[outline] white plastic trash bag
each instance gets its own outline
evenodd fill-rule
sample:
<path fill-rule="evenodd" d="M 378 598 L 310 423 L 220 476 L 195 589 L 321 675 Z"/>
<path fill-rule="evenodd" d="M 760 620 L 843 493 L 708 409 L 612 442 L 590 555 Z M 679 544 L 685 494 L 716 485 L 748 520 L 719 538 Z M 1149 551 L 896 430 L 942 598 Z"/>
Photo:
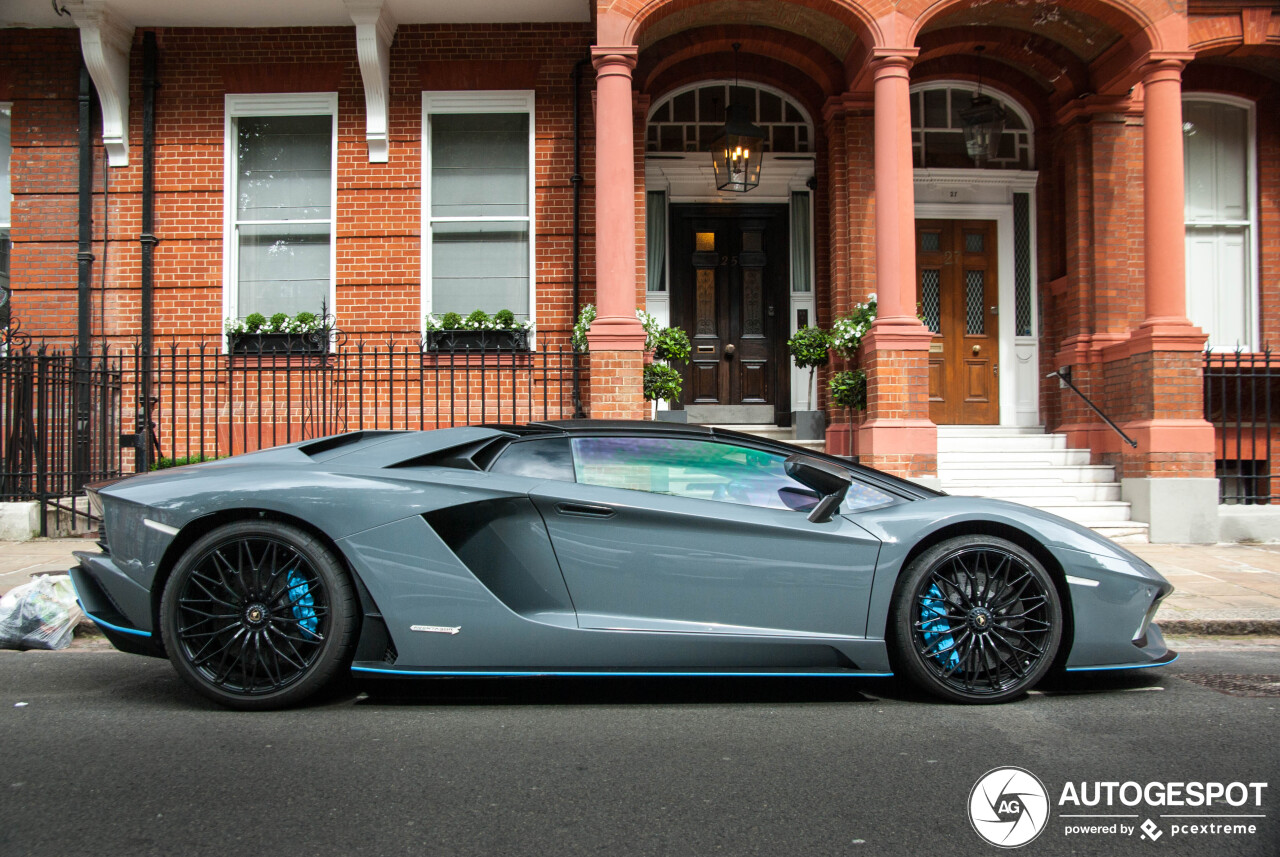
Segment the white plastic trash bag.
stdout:
<path fill-rule="evenodd" d="M 76 624 L 85 616 L 78 605 L 69 574 L 38 577 L 0 597 L 0 648 L 21 649 L 61 649 L 70 645 Z"/>

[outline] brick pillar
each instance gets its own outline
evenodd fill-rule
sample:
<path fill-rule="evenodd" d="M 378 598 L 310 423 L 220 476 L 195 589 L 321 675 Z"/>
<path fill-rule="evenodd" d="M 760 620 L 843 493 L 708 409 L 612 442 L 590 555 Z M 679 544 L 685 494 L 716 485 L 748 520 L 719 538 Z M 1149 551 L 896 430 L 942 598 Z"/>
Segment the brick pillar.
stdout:
<path fill-rule="evenodd" d="M 1065 226 L 1066 276 L 1062 289 L 1054 291 L 1043 310 L 1049 326 L 1057 326 L 1058 343 L 1048 370 L 1069 367 L 1075 384 L 1111 415 L 1114 405 L 1105 399 L 1107 377 L 1101 354 L 1108 347 L 1128 340 L 1133 328 L 1142 318 L 1144 280 L 1141 262 L 1144 244 L 1141 104 L 1127 97 L 1093 96 L 1071 102 L 1056 118 L 1062 129 L 1059 146 L 1065 168 L 1066 218 Z M 1046 404 L 1052 401 L 1053 429 L 1067 434 L 1069 446 L 1093 449 L 1095 463 L 1114 463 L 1119 439 L 1074 392 L 1050 381 L 1043 386 Z"/>
<path fill-rule="evenodd" d="M 1152 541 L 1208 541 L 1217 538 L 1217 492 L 1213 459 L 1214 435 L 1212 426 L 1204 419 L 1202 364 L 1205 335 L 1186 318 L 1181 83 L 1181 70 L 1191 54 L 1152 54 L 1143 70 L 1143 158 L 1145 266 L 1145 317 L 1127 340 L 1102 351 L 1111 402 L 1127 404 L 1117 418 L 1138 447 L 1121 447 L 1120 469 L 1124 494 L 1134 505 L 1135 518 L 1150 520 Z"/>
<path fill-rule="evenodd" d="M 820 307 L 818 324 L 828 328 L 837 317 L 849 313 L 854 303 L 865 301 L 875 290 L 874 227 L 873 101 L 870 95 L 850 92 L 828 99 L 823 114 L 827 155 L 827 246 L 835 250 L 829 253 L 828 282 L 825 305 Z M 829 422 L 825 435 L 827 452 L 839 455 L 853 454 L 857 421 L 851 424 L 849 410 L 831 405 L 826 386 L 832 374 L 854 365 L 837 357 L 829 367 L 818 372 L 818 399 L 827 405 Z"/>
<path fill-rule="evenodd" d="M 936 479 L 937 429 L 928 416 L 928 351 L 932 335 L 915 315 L 917 299 L 915 251 L 913 166 L 910 133 L 909 70 L 918 49 L 876 49 L 871 64 L 874 76 L 875 248 L 878 316 L 862 343 L 861 363 L 868 375 L 868 416 L 857 431 L 856 450 L 862 462 L 904 477 Z"/>
<path fill-rule="evenodd" d="M 596 419 L 641 419 L 646 413 L 642 387 L 644 331 L 635 314 L 637 281 L 635 170 L 631 78 L 638 51 L 635 46 L 613 47 L 592 47 L 593 62 L 597 70 L 596 133 L 596 278 L 597 317 L 587 334 L 591 353 L 590 416 Z"/>

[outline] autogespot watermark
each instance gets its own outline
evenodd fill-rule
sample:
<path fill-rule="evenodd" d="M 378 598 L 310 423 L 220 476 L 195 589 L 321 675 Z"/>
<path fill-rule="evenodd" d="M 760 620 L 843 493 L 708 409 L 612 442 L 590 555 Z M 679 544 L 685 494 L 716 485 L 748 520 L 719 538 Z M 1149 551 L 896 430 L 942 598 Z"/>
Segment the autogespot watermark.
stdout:
<path fill-rule="evenodd" d="M 969 794 L 968 815 L 975 831 L 984 841 L 1002 848 L 1016 848 L 1034 841 L 1057 818 L 1056 825 L 1066 837 L 1133 837 L 1152 844 L 1167 835 L 1172 839 L 1195 837 L 1207 840 L 1272 835 L 1262 831 L 1267 816 L 1263 809 L 1267 782 L 1173 781 L 1067 781 L 1061 786 L 1055 803 L 1040 778 L 1023 768 L 1001 766 L 979 777 Z"/>

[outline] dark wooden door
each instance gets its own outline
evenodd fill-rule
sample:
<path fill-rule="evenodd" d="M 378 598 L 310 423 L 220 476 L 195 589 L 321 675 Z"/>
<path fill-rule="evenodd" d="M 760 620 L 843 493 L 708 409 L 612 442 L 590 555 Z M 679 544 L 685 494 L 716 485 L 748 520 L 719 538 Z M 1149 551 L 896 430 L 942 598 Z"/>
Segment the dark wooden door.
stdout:
<path fill-rule="evenodd" d="M 930 356 L 930 416 L 935 424 L 995 424 L 999 423 L 998 366 L 999 357 L 996 222 L 989 221 L 918 220 L 916 224 L 917 268 L 920 301 L 926 325 L 934 332 Z"/>
<path fill-rule="evenodd" d="M 671 324 L 687 331 L 693 348 L 685 374 L 683 404 L 716 405 L 774 405 L 779 411 L 788 410 L 789 378 L 785 338 L 789 308 L 788 275 L 788 215 L 786 206 L 671 206 Z"/>

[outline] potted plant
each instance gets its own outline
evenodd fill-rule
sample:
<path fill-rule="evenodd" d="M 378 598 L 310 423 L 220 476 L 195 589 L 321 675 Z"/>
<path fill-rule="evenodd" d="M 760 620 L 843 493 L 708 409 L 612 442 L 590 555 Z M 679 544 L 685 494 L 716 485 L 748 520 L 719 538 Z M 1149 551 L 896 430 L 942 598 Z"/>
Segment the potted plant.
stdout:
<path fill-rule="evenodd" d="M 793 424 L 796 440 L 817 440 L 824 436 L 826 419 L 824 412 L 816 408 L 816 391 L 814 387 L 814 376 L 817 368 L 828 364 L 832 343 L 830 335 L 819 328 L 807 326 L 797 331 L 788 341 L 787 346 L 797 369 L 809 368 L 808 397 L 811 407 L 807 410 L 793 411 Z"/>
<path fill-rule="evenodd" d="M 654 402 L 665 401 L 671 406 L 668 410 L 654 410 L 655 419 L 673 422 L 687 422 L 687 412 L 679 407 L 679 397 L 682 391 L 682 375 L 670 363 L 687 361 L 691 352 L 691 343 L 685 331 L 679 328 L 658 327 L 655 322 L 652 327 L 646 326 L 647 335 L 646 348 L 653 354 L 654 362 L 644 367 L 644 390 L 646 399 Z"/>
<path fill-rule="evenodd" d="M 424 342 L 425 349 L 431 352 L 482 351 L 491 350 L 514 351 L 527 351 L 529 347 L 529 334 L 533 326 L 532 322 L 518 319 L 510 309 L 502 309 L 491 316 L 478 308 L 465 317 L 455 312 L 445 313 L 441 316 L 427 315 L 425 321 L 426 336 Z"/>
<path fill-rule="evenodd" d="M 848 411 L 849 441 L 848 452 L 852 456 L 853 451 L 853 411 L 865 411 L 867 403 L 867 378 L 864 370 L 859 368 L 837 372 L 828 383 L 832 404 L 844 408 Z"/>
<path fill-rule="evenodd" d="M 280 355 L 295 354 L 319 354 L 327 351 L 329 343 L 329 332 L 332 326 L 330 317 L 303 311 L 292 317 L 283 312 L 267 317 L 261 313 L 252 313 L 242 319 L 228 319 L 223 326 L 228 339 L 230 354 Z"/>

